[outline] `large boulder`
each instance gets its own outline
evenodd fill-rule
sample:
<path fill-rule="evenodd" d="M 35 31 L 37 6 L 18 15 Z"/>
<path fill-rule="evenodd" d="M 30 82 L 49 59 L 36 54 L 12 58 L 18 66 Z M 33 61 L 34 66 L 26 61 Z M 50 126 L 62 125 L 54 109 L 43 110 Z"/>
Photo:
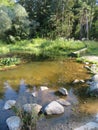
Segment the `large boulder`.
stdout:
<path fill-rule="evenodd" d="M 64 99 L 61 98 L 57 100 L 58 103 L 64 106 L 70 106 L 72 104 Z"/>
<path fill-rule="evenodd" d="M 41 105 L 35 103 L 33 104 L 27 104 L 23 105 L 23 108 L 24 112 L 31 113 L 35 112 L 37 115 L 39 113 L 42 107 Z"/>
<path fill-rule="evenodd" d="M 66 88 L 60 88 L 59 91 L 61 94 L 67 96 L 68 94 L 68 92 Z"/>
<path fill-rule="evenodd" d="M 48 104 L 45 108 L 45 113 L 48 115 L 56 114 L 60 114 L 64 113 L 64 107 L 57 102 L 56 101 L 52 101 L 52 102 Z"/>
<path fill-rule="evenodd" d="M 16 101 L 14 100 L 10 100 L 6 101 L 6 102 L 4 106 L 4 109 L 7 110 L 13 107 L 14 105 L 15 107 Z"/>
<path fill-rule="evenodd" d="M 9 117 L 6 121 L 6 122 L 8 126 L 9 130 L 21 130 L 22 124 L 21 119 L 17 116 L 13 116 Z"/>

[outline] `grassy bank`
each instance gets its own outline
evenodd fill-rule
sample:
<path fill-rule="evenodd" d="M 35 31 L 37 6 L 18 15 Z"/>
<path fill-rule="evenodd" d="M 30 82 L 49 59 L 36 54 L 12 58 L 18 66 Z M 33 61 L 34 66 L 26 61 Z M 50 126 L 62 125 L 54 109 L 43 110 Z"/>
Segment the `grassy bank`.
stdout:
<path fill-rule="evenodd" d="M 87 45 L 88 51 L 89 56 L 90 55 L 94 55 L 98 56 L 98 41 L 86 41 L 85 44 Z"/>
<path fill-rule="evenodd" d="M 98 55 L 98 42 L 92 41 L 80 41 L 78 40 L 76 41 L 72 39 L 70 40 L 58 39 L 54 40 L 50 40 L 38 38 L 35 39 L 19 41 L 13 44 L 8 44 L 1 41 L 0 42 L 0 53 L 1 55 L 12 53 L 22 53 L 26 54 L 25 53 L 37 56 L 37 57 L 39 56 L 48 57 L 52 58 L 62 56 L 66 56 L 71 53 L 71 52 L 76 51 L 82 48 L 87 47 L 88 49 L 88 54 L 93 55 Z"/>
<path fill-rule="evenodd" d="M 71 39 L 71 40 L 58 39 L 54 40 L 49 40 L 37 38 L 38 39 L 27 40 L 19 41 L 13 44 L 9 44 L 3 43 L 4 42 L 0 41 L 0 54 L 15 53 L 13 52 L 27 53 L 32 54 L 36 56 L 54 57 L 59 56 L 65 56 L 69 54 L 70 52 L 75 51 L 77 50 L 85 47 L 85 43 L 81 41 L 77 40 L 79 41 L 75 41 Z"/>

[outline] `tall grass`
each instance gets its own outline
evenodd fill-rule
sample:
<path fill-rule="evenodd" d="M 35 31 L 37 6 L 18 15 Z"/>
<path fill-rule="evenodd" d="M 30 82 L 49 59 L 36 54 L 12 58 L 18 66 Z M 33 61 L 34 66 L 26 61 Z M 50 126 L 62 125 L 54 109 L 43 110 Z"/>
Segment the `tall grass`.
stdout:
<path fill-rule="evenodd" d="M 5 54 L 13 52 L 28 53 L 33 54 L 37 56 L 56 57 L 54 56 L 65 56 L 69 54 L 69 53 L 80 49 L 86 47 L 86 44 L 89 48 L 89 51 L 93 51 L 90 49 L 93 49 L 92 46 L 93 43 L 92 42 L 90 43 L 86 42 L 88 43 L 82 42 L 84 41 L 69 39 L 71 40 L 62 39 L 50 40 L 46 39 L 36 38 L 37 39 L 26 40 L 18 41 L 14 44 L 6 44 L 1 41 L 0 42 L 0 54 Z M 98 45 L 94 43 L 95 47 L 96 46 Z"/>
<path fill-rule="evenodd" d="M 98 41 L 88 41 L 84 43 L 87 45 L 88 49 L 88 54 L 93 55 L 98 55 Z"/>

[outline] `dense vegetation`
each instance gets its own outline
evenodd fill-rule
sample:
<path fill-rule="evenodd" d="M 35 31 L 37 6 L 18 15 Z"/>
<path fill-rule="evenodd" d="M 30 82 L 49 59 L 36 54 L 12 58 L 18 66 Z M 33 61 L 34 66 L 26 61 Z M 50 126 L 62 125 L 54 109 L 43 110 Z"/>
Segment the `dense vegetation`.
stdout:
<path fill-rule="evenodd" d="M 62 37 L 66 39 L 72 38 L 76 39 L 80 39 L 84 38 L 89 39 L 97 39 L 98 33 L 98 5 L 96 4 L 96 0 L 58 0 L 60 1 L 54 0 L 27 0 L 17 0 L 17 2 L 12 2 L 12 0 L 4 0 L 6 1 L 1 0 L 0 3 L 0 38 L 10 43 L 14 43 L 18 40 L 26 39 L 30 39 L 35 37 L 48 38 L 54 39 L 58 37 Z"/>

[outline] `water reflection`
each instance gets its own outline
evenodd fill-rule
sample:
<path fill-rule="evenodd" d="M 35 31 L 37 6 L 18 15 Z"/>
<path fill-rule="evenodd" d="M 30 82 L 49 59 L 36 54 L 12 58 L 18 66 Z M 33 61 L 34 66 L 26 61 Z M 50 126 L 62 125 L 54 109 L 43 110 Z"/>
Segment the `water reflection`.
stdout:
<path fill-rule="evenodd" d="M 16 99 L 18 95 L 16 91 L 12 88 L 8 82 L 5 82 L 4 85 L 5 91 L 3 100 L 4 98 L 5 102 L 7 100 L 13 99 L 14 101 Z"/>

